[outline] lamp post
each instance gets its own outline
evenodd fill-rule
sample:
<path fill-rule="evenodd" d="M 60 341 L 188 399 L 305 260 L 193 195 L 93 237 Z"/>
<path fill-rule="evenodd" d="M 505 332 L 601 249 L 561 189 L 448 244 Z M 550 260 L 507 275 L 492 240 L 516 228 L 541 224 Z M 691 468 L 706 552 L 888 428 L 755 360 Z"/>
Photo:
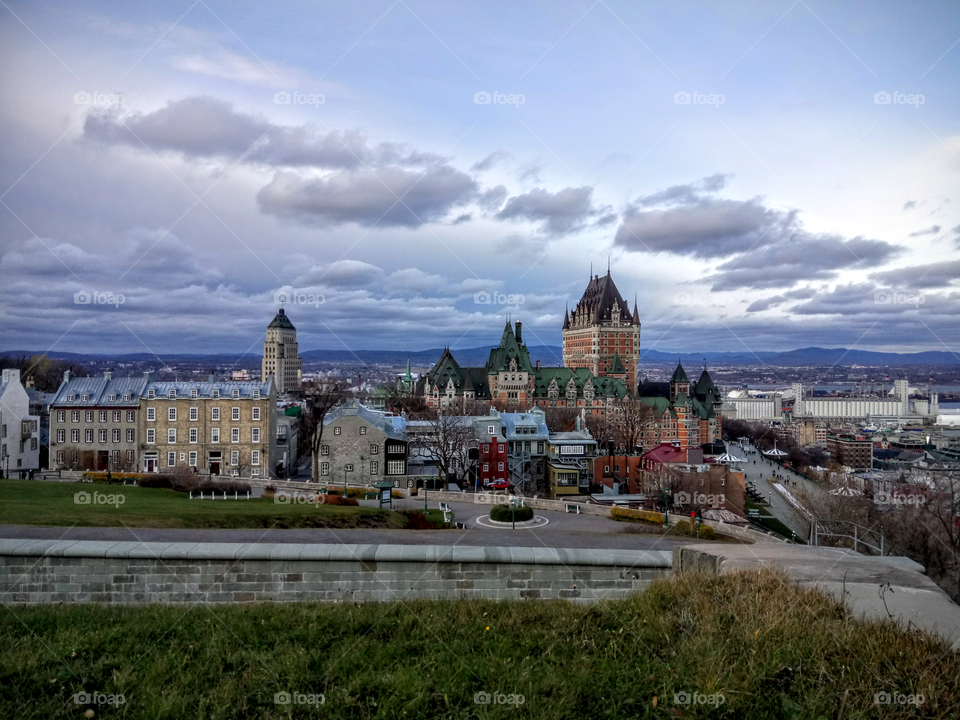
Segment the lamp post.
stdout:
<path fill-rule="evenodd" d="M 664 489 L 664 526 L 665 528 L 669 527 L 668 511 L 669 505 L 669 489 L 665 484 Z"/>

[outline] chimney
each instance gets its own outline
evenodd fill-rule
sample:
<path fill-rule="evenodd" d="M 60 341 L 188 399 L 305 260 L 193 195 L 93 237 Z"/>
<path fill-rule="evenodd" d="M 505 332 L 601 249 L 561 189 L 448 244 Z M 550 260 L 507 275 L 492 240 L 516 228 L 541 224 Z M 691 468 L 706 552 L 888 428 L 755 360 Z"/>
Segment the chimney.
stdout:
<path fill-rule="evenodd" d="M 153 375 L 151 372 L 147 371 L 145 372 L 144 373 L 144 379 L 145 383 L 150 384 L 153 380 Z"/>
<path fill-rule="evenodd" d="M 575 421 L 575 430 L 580 432 L 581 428 L 581 420 L 579 415 L 577 415 Z"/>
<path fill-rule="evenodd" d="M 64 370 L 64 377 L 63 375 L 64 382 L 68 382 L 72 379 L 73 375 L 71 371 L 70 370 L 66 370 L 65 372 Z"/>
<path fill-rule="evenodd" d="M 516 321 L 515 326 L 515 336 L 518 344 L 522 346 L 522 336 L 521 334 L 522 324 L 520 321 Z"/>
<path fill-rule="evenodd" d="M 107 381 L 112 380 L 112 371 L 106 370 L 108 371 L 104 371 L 104 377 Z"/>
<path fill-rule="evenodd" d="M 216 382 L 216 378 L 214 373 L 212 371 L 208 376 L 208 382 L 212 384 Z"/>
<path fill-rule="evenodd" d="M 542 361 L 538 360 L 536 362 L 536 368 L 538 372 L 541 368 L 541 362 Z"/>

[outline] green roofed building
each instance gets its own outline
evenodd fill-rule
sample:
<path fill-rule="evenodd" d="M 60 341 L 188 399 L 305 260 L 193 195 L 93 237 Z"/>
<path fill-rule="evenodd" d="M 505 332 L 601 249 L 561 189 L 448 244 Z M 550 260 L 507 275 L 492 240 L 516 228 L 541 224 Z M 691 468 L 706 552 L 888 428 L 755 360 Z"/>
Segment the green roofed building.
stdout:
<path fill-rule="evenodd" d="M 611 402 L 630 394 L 622 361 L 616 357 L 608 375 L 599 377 L 586 368 L 542 367 L 531 363 L 528 349 L 522 340 L 522 324 L 517 321 L 514 326 L 506 322 L 499 345 L 492 349 L 484 367 L 460 367 L 449 349 L 445 349 L 440 358 L 419 383 L 418 389 L 429 406 L 437 408 L 460 407 L 472 400 L 488 402 L 500 410 L 533 407 L 567 407 L 586 410 L 591 414 L 602 415 Z"/>

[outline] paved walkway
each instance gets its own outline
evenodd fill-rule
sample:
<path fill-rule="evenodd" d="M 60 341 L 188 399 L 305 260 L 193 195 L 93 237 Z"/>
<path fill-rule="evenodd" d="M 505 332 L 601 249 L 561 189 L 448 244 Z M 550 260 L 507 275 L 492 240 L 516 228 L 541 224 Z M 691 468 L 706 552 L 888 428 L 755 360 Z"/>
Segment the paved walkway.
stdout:
<path fill-rule="evenodd" d="M 785 497 L 772 486 L 772 482 L 779 482 L 795 495 L 804 491 L 811 492 L 819 492 L 819 487 L 799 475 L 762 455 L 756 448 L 748 444 L 742 450 L 737 444 L 731 443 L 730 452 L 747 459 L 743 466 L 746 480 L 755 482 L 756 488 L 770 504 L 767 508 L 769 512 L 797 534 L 800 539 L 805 540 L 809 534 L 809 523 L 790 503 Z M 785 479 L 776 478 L 777 473 Z"/>

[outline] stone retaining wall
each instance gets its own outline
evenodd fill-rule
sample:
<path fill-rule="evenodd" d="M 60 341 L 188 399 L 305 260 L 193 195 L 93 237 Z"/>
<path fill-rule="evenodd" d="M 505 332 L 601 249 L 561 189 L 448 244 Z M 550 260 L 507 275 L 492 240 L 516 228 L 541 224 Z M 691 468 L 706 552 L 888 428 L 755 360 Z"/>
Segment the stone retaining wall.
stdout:
<path fill-rule="evenodd" d="M 155 543 L 86 541 L 18 540 L 0 540 L 0 594 L 6 603 L 189 603 L 193 602 L 226 603 L 316 601 L 386 601 L 404 599 L 565 599 L 580 603 L 625 597 L 648 586 L 653 580 L 671 575 L 672 555 L 667 551 L 644 551 L 486 547 L 205 543 Z"/>

